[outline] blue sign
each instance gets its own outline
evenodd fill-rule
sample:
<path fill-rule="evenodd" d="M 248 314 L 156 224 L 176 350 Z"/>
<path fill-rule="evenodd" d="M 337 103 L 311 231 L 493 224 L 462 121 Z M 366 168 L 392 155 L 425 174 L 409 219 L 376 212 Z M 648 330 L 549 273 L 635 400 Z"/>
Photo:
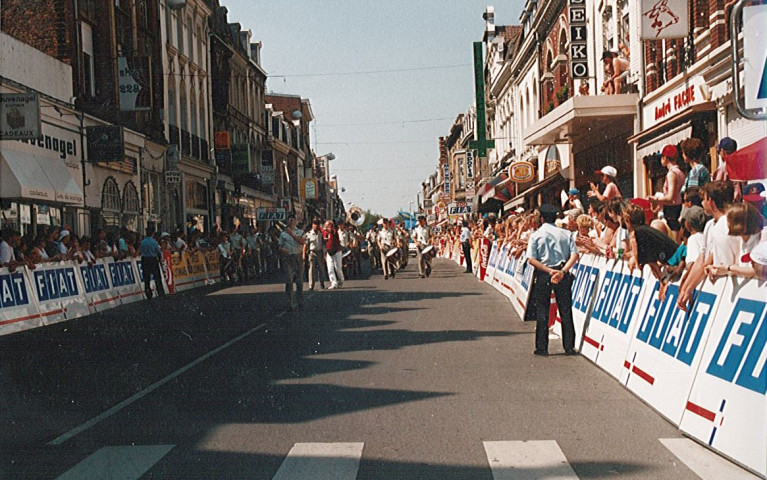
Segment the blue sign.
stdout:
<path fill-rule="evenodd" d="M 734 382 L 740 386 L 761 394 L 767 393 L 767 363 L 765 359 L 767 352 L 767 318 L 765 318 L 765 303 L 749 299 L 739 298 L 736 303 L 711 361 L 707 368 L 706 372 L 727 382 Z"/>
<path fill-rule="evenodd" d="M 0 308 L 6 308 L 18 306 L 28 305 L 30 301 L 27 293 L 25 276 L 19 272 L 15 272 L 17 273 L 0 275 Z"/>
<path fill-rule="evenodd" d="M 121 262 L 117 262 L 109 264 L 109 271 L 113 286 L 116 288 L 133 285 L 136 281 L 135 272 L 130 261 L 125 261 Z"/>
<path fill-rule="evenodd" d="M 572 289 L 573 307 L 585 314 L 588 310 L 596 282 L 598 278 L 599 268 L 583 265 L 578 263 L 573 266 L 573 271 L 575 278 Z"/>
<path fill-rule="evenodd" d="M 50 269 L 34 272 L 34 280 L 38 301 L 45 301 L 75 296 L 79 295 L 79 291 L 76 280 L 76 274 L 73 266 L 64 268 Z"/>
<path fill-rule="evenodd" d="M 652 291 L 652 299 L 645 317 L 637 333 L 637 339 L 688 365 L 692 364 L 702 339 L 716 300 L 716 296 L 706 292 L 698 292 L 696 301 L 693 307 L 687 312 L 680 309 L 676 305 L 679 294 L 679 287 L 673 284 L 669 285 L 664 302 L 658 302 L 658 283 Z"/>
<path fill-rule="evenodd" d="M 639 300 L 639 296 L 644 280 L 640 277 L 607 271 L 598 291 L 597 298 L 591 317 L 616 329 L 623 333 L 626 333 L 633 318 L 636 307 Z"/>
<path fill-rule="evenodd" d="M 83 280 L 84 288 L 86 293 L 91 293 L 98 292 L 110 289 L 107 277 L 106 268 L 102 263 L 90 266 L 81 266 L 80 269 Z"/>

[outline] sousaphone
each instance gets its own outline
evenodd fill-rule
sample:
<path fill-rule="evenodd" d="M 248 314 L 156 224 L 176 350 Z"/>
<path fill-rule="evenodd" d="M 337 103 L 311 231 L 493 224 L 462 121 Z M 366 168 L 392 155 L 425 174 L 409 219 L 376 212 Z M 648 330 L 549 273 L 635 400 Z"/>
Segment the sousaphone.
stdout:
<path fill-rule="evenodd" d="M 357 206 L 352 206 L 349 210 L 347 214 L 347 221 L 355 225 L 355 226 L 360 227 L 365 223 L 366 217 L 364 210 Z"/>

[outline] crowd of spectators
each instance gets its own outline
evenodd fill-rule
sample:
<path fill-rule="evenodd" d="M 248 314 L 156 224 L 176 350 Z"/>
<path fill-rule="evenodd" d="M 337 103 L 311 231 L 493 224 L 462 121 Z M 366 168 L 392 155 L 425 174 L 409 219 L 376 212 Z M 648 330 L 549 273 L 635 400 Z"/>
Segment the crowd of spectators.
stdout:
<path fill-rule="evenodd" d="M 664 298 L 670 282 L 679 282 L 678 306 L 684 310 L 688 307 L 694 291 L 706 277 L 713 281 L 722 276 L 767 279 L 767 194 L 763 183 L 756 182 L 741 184 L 722 178 L 713 181 L 708 171 L 700 162 L 702 145 L 696 138 L 682 142 L 680 156 L 678 147 L 668 146 L 663 150 L 662 161 L 668 172 L 663 190 L 649 198 L 623 199 L 618 189 L 613 190 L 615 170 L 612 166 L 601 169 L 602 188 L 591 185 L 587 207 L 583 207 L 576 190 L 572 190 L 556 225 L 571 232 L 580 253 L 625 260 L 631 270 L 648 265 L 661 284 L 659 295 Z M 528 238 L 542 224 L 538 211 L 524 213 L 521 209 L 502 218 L 493 216 L 463 221 L 472 231 L 474 262 L 479 253 L 476 240 L 483 238 L 498 242 L 500 248 L 508 245 L 508 255 L 519 258 L 526 251 Z M 459 239 L 461 225 L 449 225 L 438 235 L 438 243 L 443 249 L 456 243 Z M 720 142 L 719 154 L 725 156 L 736 148 L 731 138 Z M 685 175 L 677 166 L 682 157 L 689 166 L 689 173 Z"/>

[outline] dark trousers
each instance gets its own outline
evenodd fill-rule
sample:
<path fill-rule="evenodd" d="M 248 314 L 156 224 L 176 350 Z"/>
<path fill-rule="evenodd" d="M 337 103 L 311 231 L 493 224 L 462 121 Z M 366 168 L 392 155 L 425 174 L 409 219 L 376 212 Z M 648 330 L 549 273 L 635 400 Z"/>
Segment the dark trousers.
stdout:
<path fill-rule="evenodd" d="M 471 256 L 471 246 L 470 242 L 461 242 L 464 257 L 466 264 L 466 272 L 473 272 Z"/>
<path fill-rule="evenodd" d="M 530 304 L 535 306 L 536 328 L 536 350 L 548 351 L 548 328 L 551 292 L 553 290 L 559 312 L 561 317 L 563 346 L 565 350 L 574 349 L 575 335 L 572 312 L 572 285 L 574 277 L 572 274 L 566 274 L 558 284 L 551 284 L 550 275 L 537 269 L 534 273 L 534 282 L 532 287 Z"/>
<path fill-rule="evenodd" d="M 145 288 L 145 292 L 147 299 L 152 299 L 152 294 L 150 282 L 152 275 L 155 280 L 156 290 L 159 296 L 165 296 L 161 274 L 160 264 L 158 258 L 154 257 L 141 257 L 144 284 Z"/>

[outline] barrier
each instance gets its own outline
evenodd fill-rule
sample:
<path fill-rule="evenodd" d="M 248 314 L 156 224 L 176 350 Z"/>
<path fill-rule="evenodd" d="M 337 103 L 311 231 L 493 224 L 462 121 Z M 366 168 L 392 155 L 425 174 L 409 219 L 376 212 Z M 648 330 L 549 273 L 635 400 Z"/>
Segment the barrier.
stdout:
<path fill-rule="evenodd" d="M 686 403 L 680 426 L 681 430 L 705 444 L 764 476 L 767 469 L 767 358 L 767 284 L 754 280 L 746 281 L 733 277 L 721 279 L 718 283 L 726 282 L 718 297 L 718 307 L 706 346 L 701 345 L 701 361 Z"/>
<path fill-rule="evenodd" d="M 23 266 L 12 272 L 7 268 L 0 268 L 0 336 L 39 327 L 107 310 L 122 304 L 128 304 L 145 298 L 143 287 L 143 278 L 140 260 L 132 258 L 117 261 L 111 258 L 97 259 L 93 264 L 70 262 L 72 261 L 41 264 L 32 269 Z M 191 255 L 186 259 L 177 255 L 175 265 L 172 260 L 170 266 L 164 261 L 163 271 L 182 272 L 186 289 L 215 282 L 219 277 L 218 257 L 215 251 Z M 168 272 L 159 278 L 168 292 L 173 293 L 173 283 L 167 284 Z M 155 291 L 154 280 L 150 284 Z"/>
<path fill-rule="evenodd" d="M 183 291 L 194 287 L 194 279 L 187 269 L 187 265 L 184 257 L 178 253 L 173 253 L 171 257 L 171 268 L 174 281 L 174 291 Z"/>
<path fill-rule="evenodd" d="M 690 436 L 765 478 L 767 471 L 767 283 L 735 277 L 721 278 L 713 283 L 707 280 L 695 294 L 695 301 L 687 314 L 676 307 L 679 286 L 671 283 L 663 302 L 658 300 L 658 283 L 648 268 L 630 272 L 624 262 L 584 254 L 573 268 L 573 319 L 581 354 L 612 375 L 623 385 Z M 485 282 L 507 297 L 522 318 L 532 282 L 532 269 L 524 256 L 518 259 L 510 258 L 506 246 L 493 245 Z M 561 324 L 556 322 L 554 330 L 561 332 Z"/>

